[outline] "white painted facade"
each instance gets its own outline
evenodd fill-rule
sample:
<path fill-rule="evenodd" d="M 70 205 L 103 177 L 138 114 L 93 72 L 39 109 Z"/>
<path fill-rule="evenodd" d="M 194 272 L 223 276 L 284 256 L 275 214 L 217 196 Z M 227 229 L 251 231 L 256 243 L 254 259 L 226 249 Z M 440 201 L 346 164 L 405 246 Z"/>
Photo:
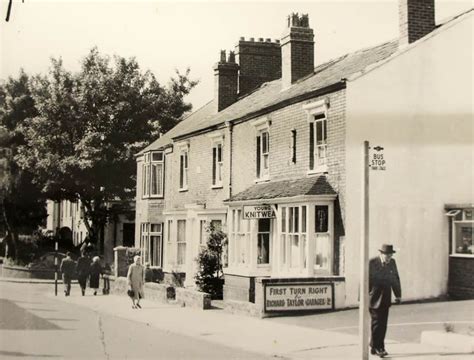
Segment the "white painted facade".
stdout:
<path fill-rule="evenodd" d="M 418 41 L 402 49 L 392 57 L 361 75 L 349 79 L 347 89 L 346 167 L 347 175 L 346 208 L 346 254 L 353 254 L 345 257 L 346 295 L 346 306 L 357 303 L 361 223 L 362 155 L 364 139 L 370 141 L 371 147 L 382 145 L 387 171 L 370 171 L 370 254 L 375 256 L 380 243 L 393 243 L 397 251 L 396 257 L 402 283 L 403 298 L 407 300 L 434 297 L 446 293 L 448 274 L 449 246 L 449 222 L 444 206 L 449 203 L 474 204 L 474 138 L 473 97 L 473 15 L 469 12 Z"/>

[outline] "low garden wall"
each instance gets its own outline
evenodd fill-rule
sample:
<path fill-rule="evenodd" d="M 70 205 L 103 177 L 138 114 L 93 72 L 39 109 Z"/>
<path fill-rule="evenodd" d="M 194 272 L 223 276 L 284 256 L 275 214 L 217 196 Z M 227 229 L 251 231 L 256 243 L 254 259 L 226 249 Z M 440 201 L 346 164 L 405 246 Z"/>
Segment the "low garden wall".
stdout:
<path fill-rule="evenodd" d="M 54 280 L 55 276 L 55 270 L 50 270 L 32 269 L 25 267 L 8 265 L 2 264 L 2 277 L 9 278 L 35 279 L 43 279 Z M 61 274 L 58 272 L 58 278 L 61 279 Z"/>
<path fill-rule="evenodd" d="M 211 298 L 210 294 L 209 294 L 192 289 L 180 288 L 176 288 L 176 302 L 182 306 L 190 307 L 195 308 L 206 310 L 211 308 Z"/>

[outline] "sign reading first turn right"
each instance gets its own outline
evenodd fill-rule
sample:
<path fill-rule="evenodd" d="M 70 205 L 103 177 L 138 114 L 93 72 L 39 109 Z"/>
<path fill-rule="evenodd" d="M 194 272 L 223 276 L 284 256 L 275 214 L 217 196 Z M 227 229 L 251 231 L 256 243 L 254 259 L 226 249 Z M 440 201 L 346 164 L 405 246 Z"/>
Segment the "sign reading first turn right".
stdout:
<path fill-rule="evenodd" d="M 369 167 L 373 170 L 382 170 L 382 171 L 386 170 L 386 161 L 384 158 L 384 154 L 383 152 L 384 148 L 380 146 L 377 146 L 372 148 L 374 150 L 371 155 L 369 161 Z"/>

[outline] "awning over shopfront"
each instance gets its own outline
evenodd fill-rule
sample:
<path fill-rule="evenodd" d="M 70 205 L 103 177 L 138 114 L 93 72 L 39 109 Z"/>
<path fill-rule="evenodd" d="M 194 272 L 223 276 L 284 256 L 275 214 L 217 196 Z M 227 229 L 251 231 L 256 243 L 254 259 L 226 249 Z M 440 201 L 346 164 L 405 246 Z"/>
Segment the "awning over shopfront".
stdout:
<path fill-rule="evenodd" d="M 337 196 L 336 192 L 327 180 L 326 176 L 323 176 L 303 178 L 294 180 L 288 180 L 268 182 L 256 184 L 237 194 L 226 200 L 227 203 L 251 201 L 252 200 L 268 200 L 280 198 L 290 198 L 302 196 L 327 195 Z"/>

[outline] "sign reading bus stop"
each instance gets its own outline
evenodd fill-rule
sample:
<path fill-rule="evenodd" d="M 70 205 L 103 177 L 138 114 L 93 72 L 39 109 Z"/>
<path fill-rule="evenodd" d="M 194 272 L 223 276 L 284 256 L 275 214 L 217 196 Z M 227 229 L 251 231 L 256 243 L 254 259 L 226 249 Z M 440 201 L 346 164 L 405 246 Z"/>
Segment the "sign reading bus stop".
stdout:
<path fill-rule="evenodd" d="M 303 284 L 269 284 L 265 285 L 264 300 L 264 308 L 265 312 L 280 311 L 323 310 L 334 309 L 334 291 L 332 283 L 305 283 Z"/>

